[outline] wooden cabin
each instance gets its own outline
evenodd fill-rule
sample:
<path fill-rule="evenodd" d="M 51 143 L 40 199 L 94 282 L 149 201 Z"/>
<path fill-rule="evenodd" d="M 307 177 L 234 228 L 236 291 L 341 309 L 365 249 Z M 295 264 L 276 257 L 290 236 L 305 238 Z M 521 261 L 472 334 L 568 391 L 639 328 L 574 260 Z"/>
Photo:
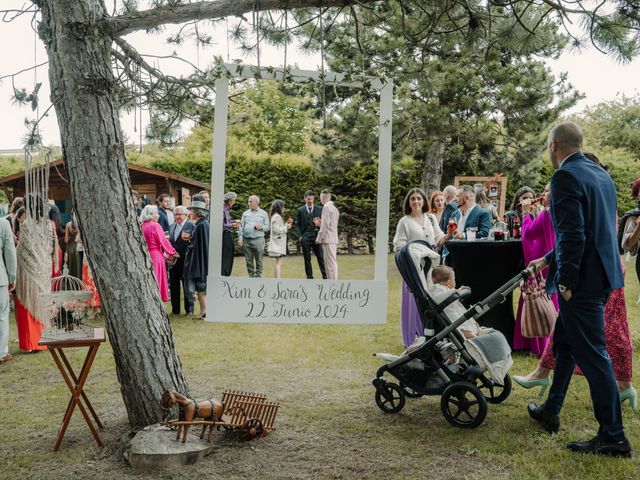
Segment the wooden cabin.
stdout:
<path fill-rule="evenodd" d="M 167 193 L 171 198 L 172 207 L 178 205 L 189 206 L 193 195 L 203 190 L 209 190 L 210 185 L 199 181 L 178 175 L 135 165 L 129 164 L 129 172 L 132 188 L 153 203 L 160 194 Z M 59 159 L 51 163 L 49 178 L 49 199 L 54 200 L 60 210 L 65 221 L 71 216 L 71 194 L 68 179 L 68 175 L 63 160 Z M 25 175 L 23 171 L 0 179 L 0 186 L 10 202 L 16 197 L 25 195 Z"/>

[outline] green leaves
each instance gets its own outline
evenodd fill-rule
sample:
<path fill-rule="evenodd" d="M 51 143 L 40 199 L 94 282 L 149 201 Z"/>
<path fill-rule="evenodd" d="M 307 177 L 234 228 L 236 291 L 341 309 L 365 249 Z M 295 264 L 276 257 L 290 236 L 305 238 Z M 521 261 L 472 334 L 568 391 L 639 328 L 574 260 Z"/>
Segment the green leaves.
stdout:
<path fill-rule="evenodd" d="M 259 82 L 238 95 L 233 95 L 233 103 L 230 109 L 230 120 L 231 126 L 229 135 L 244 142 L 257 152 L 265 152 L 271 154 L 291 153 L 296 154 L 305 153 L 308 148 L 307 144 L 309 139 L 309 115 L 300 109 L 301 99 L 286 96 L 274 81 Z"/>

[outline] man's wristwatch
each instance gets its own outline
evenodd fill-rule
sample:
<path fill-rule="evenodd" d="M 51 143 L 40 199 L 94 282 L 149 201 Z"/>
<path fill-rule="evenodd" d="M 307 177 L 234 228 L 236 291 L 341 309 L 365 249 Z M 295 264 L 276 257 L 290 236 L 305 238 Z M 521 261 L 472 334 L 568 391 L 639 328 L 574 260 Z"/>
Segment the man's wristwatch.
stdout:
<path fill-rule="evenodd" d="M 568 289 L 567 287 L 561 284 L 558 284 L 558 289 L 560 293 L 565 293 Z"/>

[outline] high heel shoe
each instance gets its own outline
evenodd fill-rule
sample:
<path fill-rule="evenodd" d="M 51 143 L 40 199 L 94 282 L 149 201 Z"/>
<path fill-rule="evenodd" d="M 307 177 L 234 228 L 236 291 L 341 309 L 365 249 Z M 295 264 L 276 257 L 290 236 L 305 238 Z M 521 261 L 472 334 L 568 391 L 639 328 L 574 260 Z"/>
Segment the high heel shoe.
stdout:
<path fill-rule="evenodd" d="M 638 402 L 637 391 L 631 386 L 626 389 L 620 392 L 619 393 L 621 406 L 626 400 L 629 400 L 629 404 L 633 410 L 638 407 Z"/>
<path fill-rule="evenodd" d="M 551 380 L 549 376 L 539 379 L 531 380 L 527 380 L 526 377 L 518 376 L 513 376 L 512 379 L 521 386 L 527 389 L 539 386 L 542 387 L 539 396 L 543 396 L 547 389 L 551 384 Z"/>

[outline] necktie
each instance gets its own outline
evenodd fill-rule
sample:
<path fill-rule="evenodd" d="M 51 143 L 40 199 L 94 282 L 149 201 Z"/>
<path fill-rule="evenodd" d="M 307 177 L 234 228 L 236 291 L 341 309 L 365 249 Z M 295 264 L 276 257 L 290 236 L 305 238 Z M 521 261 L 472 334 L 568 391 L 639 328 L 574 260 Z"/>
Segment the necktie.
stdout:
<path fill-rule="evenodd" d="M 182 224 L 177 224 L 176 222 L 176 226 L 174 232 L 174 241 L 178 241 L 177 240 L 181 232 L 182 226 Z"/>

